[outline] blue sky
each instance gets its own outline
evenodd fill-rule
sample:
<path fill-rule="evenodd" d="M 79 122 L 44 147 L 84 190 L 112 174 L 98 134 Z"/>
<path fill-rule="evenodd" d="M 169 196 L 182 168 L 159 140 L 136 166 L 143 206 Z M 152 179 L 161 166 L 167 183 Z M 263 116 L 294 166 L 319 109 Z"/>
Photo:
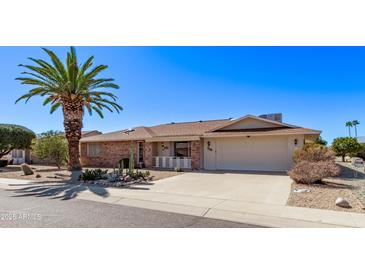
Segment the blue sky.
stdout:
<path fill-rule="evenodd" d="M 364 103 L 365 99 L 365 47 L 77 47 L 77 53 L 81 61 L 91 55 L 95 55 L 95 64 L 107 64 L 110 68 L 102 75 L 114 78 L 121 88 L 115 92 L 124 109 L 119 115 L 106 113 L 104 119 L 86 114 L 84 122 L 84 130 L 98 129 L 104 132 L 137 126 L 173 122 L 216 119 L 242 116 L 246 114 L 257 115 L 267 113 L 282 112 L 285 122 L 322 130 L 322 136 L 329 141 L 338 136 L 346 136 L 348 132 L 344 125 L 346 121 L 356 119 L 361 123 L 358 127 L 359 135 L 365 135 Z M 27 87 L 14 80 L 22 70 L 17 64 L 31 63 L 26 57 L 47 58 L 39 47 L 0 47 L 1 89 L 0 122 L 24 125 L 37 133 L 51 129 L 63 130 L 62 111 L 49 115 L 49 106 L 43 107 L 41 98 L 32 99 L 25 105 L 23 101 L 15 105 L 15 100 L 27 91 Z M 60 56 L 64 57 L 68 47 L 49 47 Z"/>

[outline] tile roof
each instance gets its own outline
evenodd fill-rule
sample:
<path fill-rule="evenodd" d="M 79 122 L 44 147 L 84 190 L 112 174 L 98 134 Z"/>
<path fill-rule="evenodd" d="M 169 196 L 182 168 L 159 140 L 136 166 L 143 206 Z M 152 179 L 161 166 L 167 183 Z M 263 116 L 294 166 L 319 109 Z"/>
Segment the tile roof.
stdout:
<path fill-rule="evenodd" d="M 82 137 L 81 142 L 89 142 L 108 141 L 119 141 L 138 140 L 142 140 L 147 139 L 152 137 L 152 136 L 149 131 L 149 130 L 144 127 L 138 127 L 131 130 L 126 129 L 97 135 L 92 136 L 83 138 Z"/>
<path fill-rule="evenodd" d="M 175 123 L 163 124 L 150 127 L 137 127 L 130 130 L 122 130 L 89 137 L 82 138 L 80 142 L 116 141 L 141 140 L 157 137 L 187 136 L 201 136 L 205 132 L 211 129 L 227 123 L 231 119 L 224 119 L 220 120 L 201 121 L 191 122 L 187 122 Z"/>
<path fill-rule="evenodd" d="M 115 141 L 142 140 L 150 139 L 151 140 L 160 138 L 192 136 L 201 137 L 208 137 L 248 135 L 263 135 L 268 134 L 272 135 L 283 134 L 320 134 L 320 131 L 293 126 L 282 123 L 283 127 L 270 128 L 235 130 L 215 130 L 231 123 L 232 119 L 223 119 L 219 120 L 199 121 L 191 122 L 171 123 L 158 125 L 149 127 L 145 127 L 143 126 L 134 128 L 131 130 L 123 130 L 87 137 L 82 138 L 80 142 L 92 142 Z"/>
<path fill-rule="evenodd" d="M 312 134 L 316 135 L 321 133 L 321 131 L 305 128 L 295 127 L 297 128 L 286 128 L 280 127 L 282 128 L 271 128 L 269 129 L 267 128 L 263 130 L 262 129 L 258 130 L 258 129 L 235 131 L 237 130 L 231 131 L 221 131 L 209 132 L 204 134 L 203 137 L 227 137 L 240 136 L 244 135 L 245 136 L 274 135 L 281 135 L 302 134 Z"/>

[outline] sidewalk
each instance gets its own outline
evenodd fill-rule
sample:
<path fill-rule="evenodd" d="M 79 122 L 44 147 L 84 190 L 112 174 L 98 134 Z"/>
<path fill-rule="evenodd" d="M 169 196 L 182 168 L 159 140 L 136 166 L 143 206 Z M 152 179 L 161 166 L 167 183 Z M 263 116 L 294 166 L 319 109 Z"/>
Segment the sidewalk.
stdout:
<path fill-rule="evenodd" d="M 175 195 L 160 193 L 146 193 L 115 189 L 110 189 L 110 196 L 106 198 L 99 197 L 88 191 L 81 193 L 77 199 L 82 199 L 100 202 L 130 206 L 145 208 L 156 210 L 185 214 L 245 223 L 264 226 L 275 227 L 365 227 L 365 214 L 306 208 L 275 205 L 258 204 L 245 202 L 222 200 L 180 195 Z"/>
<path fill-rule="evenodd" d="M 76 199 L 80 199 L 111 204 L 130 206 L 175 213 L 185 214 L 204 217 L 271 227 L 359 227 L 365 227 L 365 214 L 306 208 L 279 205 L 255 203 L 187 195 L 156 192 L 141 190 L 107 188 L 108 195 L 101 196 L 96 194 L 98 189 L 105 192 L 105 188 L 95 187 L 94 191 L 86 190 L 79 193 Z M 22 187 L 27 183 L 20 180 L 12 180 L 0 178 L 0 187 L 14 189 Z M 7 183 L 15 184 L 10 187 Z M 19 183 L 23 184 L 21 187 Z"/>

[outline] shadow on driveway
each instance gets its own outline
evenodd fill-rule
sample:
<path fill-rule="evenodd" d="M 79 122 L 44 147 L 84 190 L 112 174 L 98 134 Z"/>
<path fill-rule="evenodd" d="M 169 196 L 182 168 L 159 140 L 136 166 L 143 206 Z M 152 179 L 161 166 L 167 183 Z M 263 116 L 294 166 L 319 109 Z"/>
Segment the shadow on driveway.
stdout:
<path fill-rule="evenodd" d="M 81 193 L 85 191 L 89 191 L 94 194 L 101 197 L 105 198 L 109 196 L 109 193 L 106 188 L 100 186 L 80 183 L 70 183 L 69 181 L 61 182 L 54 183 L 46 182 L 41 182 L 31 185 L 22 186 L 21 188 L 13 189 L 7 189 L 15 194 L 13 197 L 25 197 L 29 196 L 40 197 L 47 197 L 53 199 L 67 200 L 72 199 L 76 197 Z M 15 184 L 11 186 L 16 186 Z"/>

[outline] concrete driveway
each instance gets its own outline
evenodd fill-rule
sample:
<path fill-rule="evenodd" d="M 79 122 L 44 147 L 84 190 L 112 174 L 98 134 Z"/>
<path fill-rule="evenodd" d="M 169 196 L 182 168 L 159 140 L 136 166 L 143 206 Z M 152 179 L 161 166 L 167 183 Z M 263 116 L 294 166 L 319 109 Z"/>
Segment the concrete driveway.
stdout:
<path fill-rule="evenodd" d="M 278 173 L 242 173 L 220 172 L 194 172 L 183 174 L 179 176 L 172 177 L 157 181 L 150 187 L 150 191 L 155 192 L 169 194 L 174 194 L 212 198 L 223 200 L 230 200 L 246 202 L 266 204 L 285 205 L 287 201 L 290 192 L 291 180 L 287 175 Z"/>

